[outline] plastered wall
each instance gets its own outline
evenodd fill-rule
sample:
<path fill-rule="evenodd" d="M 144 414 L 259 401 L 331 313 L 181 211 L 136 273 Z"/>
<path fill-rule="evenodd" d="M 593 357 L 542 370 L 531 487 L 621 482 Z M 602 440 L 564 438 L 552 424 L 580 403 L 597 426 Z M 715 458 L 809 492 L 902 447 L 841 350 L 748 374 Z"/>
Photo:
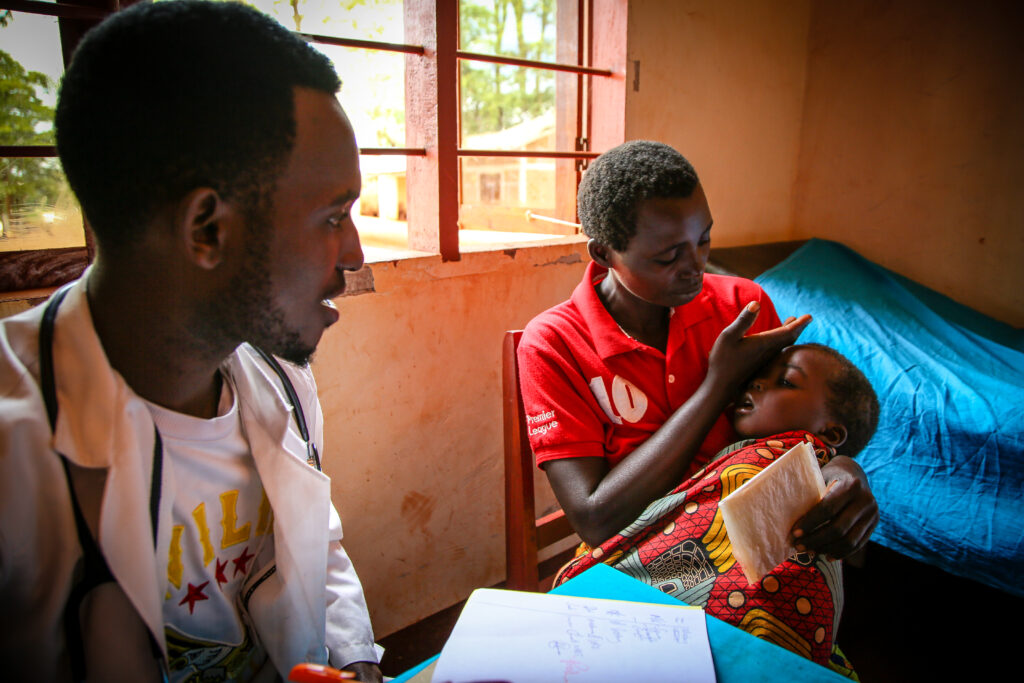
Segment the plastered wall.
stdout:
<path fill-rule="evenodd" d="M 626 139 L 655 139 L 674 146 L 694 164 L 706 192 L 714 220 L 713 245 L 726 246 L 790 239 L 792 224 L 792 191 L 797 169 L 807 62 L 807 47 L 811 2 L 804 0 L 730 0 L 633 0 L 629 5 L 627 42 Z M 639 78 L 633 79 L 638 64 Z"/>
<path fill-rule="evenodd" d="M 1024 41 L 1024 6 L 1011 2 L 964 3 L 947 0 L 860 1 L 850 3 L 816 2 L 812 16 L 807 91 L 794 202 L 794 237 L 822 236 L 845 242 L 868 257 L 983 312 L 1017 326 L 1024 326 L 1024 194 L 1019 190 L 1024 171 Z"/>
<path fill-rule="evenodd" d="M 588 259 L 584 243 L 577 239 L 561 245 L 464 254 L 461 261 L 442 264 L 439 256 L 372 264 L 373 292 L 339 298 L 340 321 L 326 332 L 313 362 L 326 423 L 324 463 L 344 525 L 345 544 L 361 576 L 378 638 L 466 598 L 472 589 L 504 581 L 504 521 L 500 354 L 503 331 L 523 327 L 536 313 L 567 298 L 580 279 Z"/>
<path fill-rule="evenodd" d="M 952 0 L 856 0 L 852 2 L 772 0 L 634 0 L 629 6 L 628 61 L 632 70 L 638 60 L 640 78 L 627 88 L 626 139 L 652 138 L 672 144 L 692 160 L 703 180 L 715 221 L 713 242 L 719 246 L 816 237 L 840 240 L 876 261 L 983 312 L 1017 326 L 1024 325 L 1024 194 L 1016 188 L 1024 170 L 1024 93 L 1019 86 L 1024 74 L 1024 11 L 1012 2 L 963 3 Z"/>

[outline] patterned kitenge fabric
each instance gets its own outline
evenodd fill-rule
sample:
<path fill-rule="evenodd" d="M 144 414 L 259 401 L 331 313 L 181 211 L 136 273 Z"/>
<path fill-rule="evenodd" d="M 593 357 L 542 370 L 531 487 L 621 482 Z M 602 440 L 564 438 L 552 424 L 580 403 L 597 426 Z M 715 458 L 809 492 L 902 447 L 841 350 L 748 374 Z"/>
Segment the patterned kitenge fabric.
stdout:
<path fill-rule="evenodd" d="M 792 447 L 805 440 L 813 445 L 820 465 L 826 464 L 835 452 L 808 432 L 789 432 L 768 438 L 739 442 L 721 451 L 715 459 L 665 496 L 653 502 L 633 524 L 594 549 L 582 545 L 575 559 L 562 568 L 554 583 L 558 585 L 601 561 L 690 605 L 703 607 L 708 613 L 741 629 L 850 676 L 849 664 L 833 646 L 843 599 L 841 563 L 803 553 L 793 555 L 757 583 L 749 586 L 734 556 L 717 503 Z"/>

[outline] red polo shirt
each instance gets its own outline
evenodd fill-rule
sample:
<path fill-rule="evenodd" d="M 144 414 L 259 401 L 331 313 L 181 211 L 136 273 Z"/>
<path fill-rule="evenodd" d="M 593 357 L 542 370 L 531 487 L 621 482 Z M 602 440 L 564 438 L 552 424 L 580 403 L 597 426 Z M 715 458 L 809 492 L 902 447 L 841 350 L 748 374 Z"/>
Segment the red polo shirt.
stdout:
<path fill-rule="evenodd" d="M 671 311 L 666 354 L 626 336 L 599 300 L 594 286 L 606 276 L 607 270 L 592 262 L 570 299 L 538 315 L 526 326 L 518 351 L 520 377 L 530 441 L 538 463 L 569 457 L 605 457 L 613 467 L 652 435 L 697 389 L 707 373 L 709 352 L 720 333 L 751 300 L 759 301 L 762 307 L 751 332 L 765 331 L 781 325 L 773 304 L 760 287 L 748 279 L 705 274 L 701 293 L 692 301 Z M 735 438 L 726 416 L 720 416 L 702 445 L 690 469 L 694 472 Z"/>

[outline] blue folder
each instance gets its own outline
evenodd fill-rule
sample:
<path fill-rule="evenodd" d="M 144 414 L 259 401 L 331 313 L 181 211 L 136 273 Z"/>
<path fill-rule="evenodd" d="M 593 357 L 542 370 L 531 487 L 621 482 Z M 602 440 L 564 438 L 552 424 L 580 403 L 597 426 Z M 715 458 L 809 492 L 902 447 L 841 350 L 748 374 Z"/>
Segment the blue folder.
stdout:
<path fill-rule="evenodd" d="M 849 680 L 824 667 L 782 648 L 753 636 L 714 617 L 706 615 L 707 630 L 718 683 L 765 683 L 785 681 L 798 681 L 812 683 L 836 683 Z M 563 584 L 553 589 L 552 593 L 572 596 L 613 599 L 672 605 L 678 605 L 680 601 L 619 571 L 602 564 L 598 564 Z M 434 661 L 434 657 L 395 678 L 394 683 L 406 681 Z"/>

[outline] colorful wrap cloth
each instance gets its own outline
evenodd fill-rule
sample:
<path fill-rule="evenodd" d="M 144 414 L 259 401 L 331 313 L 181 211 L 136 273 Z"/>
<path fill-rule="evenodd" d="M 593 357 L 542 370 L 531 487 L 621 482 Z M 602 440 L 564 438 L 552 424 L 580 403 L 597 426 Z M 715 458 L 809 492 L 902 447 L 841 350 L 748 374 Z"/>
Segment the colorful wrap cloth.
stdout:
<path fill-rule="evenodd" d="M 707 613 L 750 633 L 847 675 L 849 665 L 839 652 L 833 657 L 834 640 L 843 603 L 841 563 L 805 553 L 795 554 L 756 583 L 749 586 L 734 556 L 717 503 L 799 442 L 806 440 L 814 447 L 820 466 L 828 463 L 835 451 L 807 432 L 789 432 L 768 438 L 738 442 L 721 451 L 715 459 L 665 496 L 651 503 L 635 522 L 594 549 L 582 545 L 577 557 L 562 568 L 554 582 L 558 585 L 601 561 L 690 605 L 703 607 Z"/>

